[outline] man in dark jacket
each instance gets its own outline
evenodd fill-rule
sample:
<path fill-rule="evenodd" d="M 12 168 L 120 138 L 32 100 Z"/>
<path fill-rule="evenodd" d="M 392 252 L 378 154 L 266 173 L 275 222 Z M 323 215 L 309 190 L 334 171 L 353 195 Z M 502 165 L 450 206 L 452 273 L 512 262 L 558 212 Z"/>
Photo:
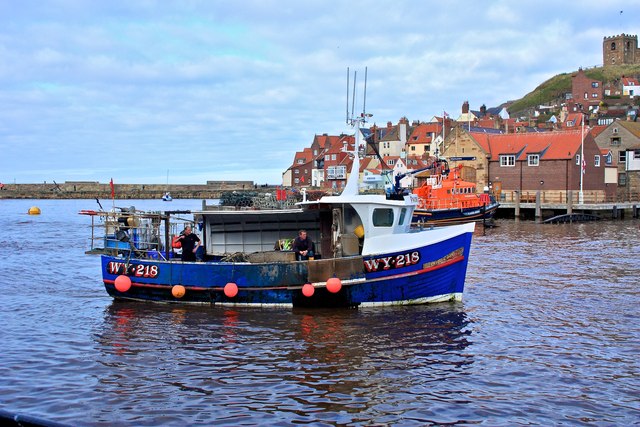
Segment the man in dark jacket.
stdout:
<path fill-rule="evenodd" d="M 192 232 L 191 226 L 187 225 L 177 240 L 181 243 L 182 251 L 182 261 L 196 261 L 196 251 L 200 245 L 200 241 L 199 237 Z"/>
<path fill-rule="evenodd" d="M 298 237 L 296 237 L 292 245 L 292 249 L 294 250 L 296 256 L 296 260 L 307 260 L 314 257 L 315 248 L 313 243 L 307 236 L 306 230 L 300 230 Z"/>

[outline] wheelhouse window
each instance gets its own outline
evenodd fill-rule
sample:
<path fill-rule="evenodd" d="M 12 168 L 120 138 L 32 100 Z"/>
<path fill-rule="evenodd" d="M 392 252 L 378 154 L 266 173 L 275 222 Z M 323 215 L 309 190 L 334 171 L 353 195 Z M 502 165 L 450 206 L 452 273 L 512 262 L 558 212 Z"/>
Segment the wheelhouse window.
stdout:
<path fill-rule="evenodd" d="M 373 212 L 372 220 L 374 226 L 379 227 L 391 227 L 393 224 L 394 217 L 393 213 L 393 209 L 385 208 L 376 208 Z"/>
<path fill-rule="evenodd" d="M 406 213 L 407 209 L 406 208 L 402 208 L 400 214 L 399 218 L 398 225 L 403 225 L 404 221 L 405 221 Z"/>
<path fill-rule="evenodd" d="M 500 158 L 500 166 L 503 167 L 514 167 L 515 165 L 515 155 L 501 155 Z"/>
<path fill-rule="evenodd" d="M 539 166 L 539 155 L 537 154 L 531 154 L 529 155 L 528 156 L 528 165 L 531 166 Z"/>

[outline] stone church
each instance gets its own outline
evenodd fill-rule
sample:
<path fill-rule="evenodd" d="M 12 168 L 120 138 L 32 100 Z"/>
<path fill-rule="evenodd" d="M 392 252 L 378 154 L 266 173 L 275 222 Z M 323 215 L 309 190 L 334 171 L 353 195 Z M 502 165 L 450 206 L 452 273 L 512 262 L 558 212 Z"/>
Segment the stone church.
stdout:
<path fill-rule="evenodd" d="M 640 50 L 638 47 L 638 42 L 637 35 L 621 34 L 616 36 L 604 37 L 603 44 L 603 66 L 640 64 Z"/>

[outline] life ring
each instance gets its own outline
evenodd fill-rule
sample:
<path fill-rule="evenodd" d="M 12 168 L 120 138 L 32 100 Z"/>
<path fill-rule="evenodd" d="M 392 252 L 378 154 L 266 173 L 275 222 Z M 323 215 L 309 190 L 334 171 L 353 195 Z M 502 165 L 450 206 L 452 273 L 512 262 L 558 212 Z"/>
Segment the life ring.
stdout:
<path fill-rule="evenodd" d="M 174 236 L 172 240 L 172 245 L 171 243 L 172 248 L 178 249 L 182 247 L 182 245 L 179 239 L 180 236 Z"/>

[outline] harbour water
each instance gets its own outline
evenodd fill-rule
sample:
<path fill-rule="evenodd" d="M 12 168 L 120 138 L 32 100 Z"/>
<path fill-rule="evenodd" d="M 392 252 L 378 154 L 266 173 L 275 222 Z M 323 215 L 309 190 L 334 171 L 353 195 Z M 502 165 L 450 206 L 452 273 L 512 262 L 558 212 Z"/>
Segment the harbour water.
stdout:
<path fill-rule="evenodd" d="M 617 426 L 640 425 L 640 325 L 638 321 L 640 264 L 640 220 L 630 220 L 544 226 L 530 221 L 498 220 L 496 228 L 475 231 L 463 302 L 406 307 L 336 310 L 238 309 L 118 302 L 107 296 L 100 279 L 99 257 L 84 254 L 89 244 L 91 218 L 76 214 L 81 209 L 97 209 L 96 200 L 0 200 L 0 241 L 5 250 L 0 265 L 0 410 L 65 424 L 82 426 L 229 425 L 337 425 L 366 426 L 485 425 L 489 426 L 552 425 Z M 147 209 L 199 209 L 197 200 L 126 200 L 121 205 Z M 26 215 L 30 205 L 41 207 L 41 216 Z"/>

